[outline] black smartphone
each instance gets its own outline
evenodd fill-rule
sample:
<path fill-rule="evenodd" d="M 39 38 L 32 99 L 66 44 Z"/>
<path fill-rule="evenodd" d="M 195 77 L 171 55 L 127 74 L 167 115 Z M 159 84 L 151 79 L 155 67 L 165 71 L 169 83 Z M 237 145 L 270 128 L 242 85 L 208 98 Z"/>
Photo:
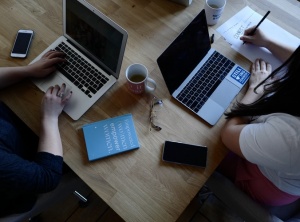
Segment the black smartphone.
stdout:
<path fill-rule="evenodd" d="M 200 167 L 206 167 L 207 161 L 207 150 L 208 150 L 206 146 L 188 144 L 179 142 L 169 141 L 165 141 L 163 149 L 162 160 L 165 161 L 179 164 L 183 164 Z"/>
<path fill-rule="evenodd" d="M 34 30 L 26 30 L 22 29 L 18 31 L 11 53 L 11 57 L 19 58 L 23 58 L 27 57 L 28 52 L 30 47 L 34 32 L 32 31 Z"/>

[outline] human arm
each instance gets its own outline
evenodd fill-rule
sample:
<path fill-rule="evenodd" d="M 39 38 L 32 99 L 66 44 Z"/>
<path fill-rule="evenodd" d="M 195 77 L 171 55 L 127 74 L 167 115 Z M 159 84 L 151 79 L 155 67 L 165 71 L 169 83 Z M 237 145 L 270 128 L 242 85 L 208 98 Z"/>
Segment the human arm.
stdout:
<path fill-rule="evenodd" d="M 56 155 L 63 156 L 63 152 L 60 134 L 58 124 L 58 118 L 67 102 L 71 98 L 72 92 L 66 95 L 62 98 L 58 96 L 60 93 L 65 94 L 66 85 L 64 83 L 60 88 L 58 85 L 49 88 L 46 92 L 44 97 L 42 101 L 42 113 L 41 126 L 40 137 L 39 141 L 38 152 L 47 152 Z"/>
<path fill-rule="evenodd" d="M 251 67 L 251 74 L 248 88 L 244 96 L 239 103 L 247 104 L 251 104 L 257 100 L 261 97 L 263 93 L 263 89 L 264 85 L 262 85 L 254 92 L 255 87 L 271 73 L 272 69 L 271 65 L 262 60 L 256 60 Z M 241 151 L 239 140 L 241 131 L 250 121 L 249 117 L 233 117 L 228 120 L 225 124 L 222 130 L 221 134 L 221 138 L 225 146 L 230 150 L 240 156 L 244 157 Z"/>
<path fill-rule="evenodd" d="M 21 128 L 16 120 L 15 122 L 13 117 L 2 114 L 4 120 L 0 119 L 1 128 L 6 130 L 4 135 L 0 134 L 0 192 L 3 190 L 11 190 L 17 193 L 32 192 L 36 192 L 40 193 L 49 191 L 55 188 L 59 183 L 62 172 L 62 166 L 63 162 L 62 153 L 62 148 L 58 126 L 58 117 L 64 106 L 70 98 L 71 94 L 66 95 L 63 99 L 57 95 L 61 93 L 65 93 L 65 87 L 64 83 L 61 87 L 57 86 L 48 89 L 42 101 L 42 112 L 41 131 L 38 146 L 38 151 L 35 156 L 32 155 L 28 156 L 22 153 L 27 149 L 26 154 L 37 147 L 27 147 L 33 143 L 24 143 L 22 139 L 24 135 L 22 130 L 18 131 Z M 20 134 L 20 140 L 21 144 L 14 142 L 15 138 L 14 133 Z M 8 111 L 4 109 L 2 113 L 6 113 Z M 23 138 L 27 141 L 27 136 Z"/>
<path fill-rule="evenodd" d="M 62 173 L 63 158 L 49 153 L 41 152 L 37 153 L 33 161 L 27 160 L 14 153 L 8 152 L 0 146 L 0 167 L 1 171 L 0 178 L 0 190 L 12 191 L 8 194 L 10 198 L 13 191 L 16 196 L 19 193 L 29 192 L 40 193 L 47 192 L 53 190 L 59 183 Z"/>
<path fill-rule="evenodd" d="M 254 28 L 254 27 L 248 28 L 250 29 L 245 30 L 244 35 L 240 37 L 241 40 L 247 43 L 253 44 L 258 46 L 267 48 L 271 53 L 281 61 L 283 62 L 287 60 L 296 49 L 280 42 L 270 36 L 268 36 L 260 29 L 259 28 L 256 30 L 254 35 L 250 35 L 250 34 Z"/>
<path fill-rule="evenodd" d="M 56 69 L 55 65 L 62 62 L 67 62 L 64 58 L 64 53 L 56 51 L 50 51 L 46 53 L 45 53 L 40 60 L 36 61 L 36 62 L 26 66 L 12 67 L 1 67 L 0 70 L 0 88 L 3 88 L 13 84 L 20 81 L 25 78 L 32 77 L 37 77 L 35 78 L 44 77 L 56 70 Z"/>

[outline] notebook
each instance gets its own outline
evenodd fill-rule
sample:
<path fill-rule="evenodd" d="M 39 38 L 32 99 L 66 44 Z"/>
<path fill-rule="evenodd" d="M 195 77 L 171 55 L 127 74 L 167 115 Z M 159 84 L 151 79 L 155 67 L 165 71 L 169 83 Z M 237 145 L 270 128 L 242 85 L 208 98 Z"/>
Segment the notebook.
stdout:
<path fill-rule="evenodd" d="M 63 35 L 54 42 L 30 63 L 36 62 L 43 55 L 50 50 L 60 50 L 66 53 L 67 64 L 61 64 L 57 66 L 58 70 L 54 73 L 42 79 L 34 79 L 33 81 L 44 93 L 51 85 L 66 83 L 67 91 L 73 91 L 72 98 L 65 107 L 64 110 L 72 119 L 77 120 L 118 80 L 128 35 L 125 30 L 87 2 L 84 0 L 63 0 Z"/>
<path fill-rule="evenodd" d="M 250 76 L 250 73 L 221 54 L 211 47 L 209 35 L 204 8 L 194 19 L 165 50 L 157 59 L 158 65 L 171 95 L 177 100 L 211 125 L 215 125 L 237 94 L 246 83 Z"/>
<path fill-rule="evenodd" d="M 137 149 L 140 147 L 133 119 L 132 114 L 126 114 L 124 115 L 118 116 L 87 124 L 82 127 L 89 161 L 92 161 L 110 156 Z"/>

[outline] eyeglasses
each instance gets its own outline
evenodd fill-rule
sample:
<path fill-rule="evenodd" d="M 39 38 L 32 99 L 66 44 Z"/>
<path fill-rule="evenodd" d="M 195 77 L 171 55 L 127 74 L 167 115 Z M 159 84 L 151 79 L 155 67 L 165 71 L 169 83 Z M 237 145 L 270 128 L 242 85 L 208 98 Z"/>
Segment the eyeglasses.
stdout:
<path fill-rule="evenodd" d="M 151 99 L 150 112 L 150 123 L 151 125 L 150 132 L 152 127 L 154 129 L 157 131 L 160 131 L 162 128 L 155 123 L 154 118 L 155 120 L 157 116 L 157 112 L 161 109 L 163 105 L 163 101 L 162 100 L 155 97 L 153 97 L 152 101 Z"/>

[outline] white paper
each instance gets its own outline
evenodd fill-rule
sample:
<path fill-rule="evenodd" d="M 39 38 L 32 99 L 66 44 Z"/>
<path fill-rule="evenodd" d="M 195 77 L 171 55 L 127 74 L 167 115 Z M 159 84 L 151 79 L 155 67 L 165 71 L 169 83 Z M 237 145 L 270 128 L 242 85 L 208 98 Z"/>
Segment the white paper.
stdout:
<path fill-rule="evenodd" d="M 249 44 L 244 44 L 240 39 L 246 29 L 253 26 L 256 26 L 262 18 L 263 16 L 254 11 L 249 7 L 247 6 L 223 24 L 217 30 L 226 40 L 231 46 L 235 50 L 253 62 L 258 58 L 263 59 L 271 64 L 273 68 L 273 70 L 283 63 L 270 53 L 270 51 L 264 48 Z M 260 25 L 259 28 L 269 35 L 271 35 L 278 41 L 288 45 L 292 47 L 297 48 L 300 43 L 300 39 L 296 37 L 272 22 L 266 18 Z"/>

